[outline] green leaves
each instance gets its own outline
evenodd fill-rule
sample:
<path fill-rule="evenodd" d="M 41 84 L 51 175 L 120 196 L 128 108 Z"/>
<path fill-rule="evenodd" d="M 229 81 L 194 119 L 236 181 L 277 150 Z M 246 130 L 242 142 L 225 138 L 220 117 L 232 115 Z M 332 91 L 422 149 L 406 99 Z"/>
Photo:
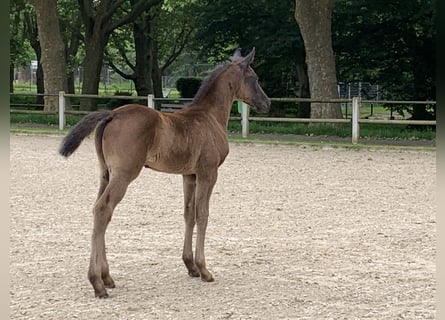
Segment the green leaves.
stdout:
<path fill-rule="evenodd" d="M 435 8 L 434 1 L 407 0 L 402 2 L 398 1 L 371 1 L 359 0 L 355 1 L 337 0 L 333 18 L 333 42 L 336 55 L 339 80 L 348 82 L 353 81 L 366 81 L 378 84 L 387 91 L 387 98 L 413 100 L 435 99 L 435 94 L 434 76 L 435 72 L 435 29 L 434 24 Z"/>

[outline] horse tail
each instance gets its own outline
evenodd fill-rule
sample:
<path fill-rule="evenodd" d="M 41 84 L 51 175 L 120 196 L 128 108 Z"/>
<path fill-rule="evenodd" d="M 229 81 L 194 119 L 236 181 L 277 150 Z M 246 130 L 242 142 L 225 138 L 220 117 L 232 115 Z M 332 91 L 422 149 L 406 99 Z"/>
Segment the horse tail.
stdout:
<path fill-rule="evenodd" d="M 100 129 L 101 133 L 99 134 L 102 136 L 105 126 L 112 118 L 111 111 L 107 110 L 90 113 L 82 118 L 80 122 L 74 127 L 70 131 L 65 137 L 62 142 L 59 149 L 60 154 L 65 157 L 69 157 L 80 145 L 83 140 L 95 129 L 97 125 L 101 122 Z"/>

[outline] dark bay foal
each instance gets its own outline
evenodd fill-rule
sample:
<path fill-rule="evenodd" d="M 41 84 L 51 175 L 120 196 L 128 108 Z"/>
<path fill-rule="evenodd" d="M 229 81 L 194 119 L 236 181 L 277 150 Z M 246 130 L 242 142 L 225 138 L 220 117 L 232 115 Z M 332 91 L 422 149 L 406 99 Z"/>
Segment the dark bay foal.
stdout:
<path fill-rule="evenodd" d="M 253 107 L 257 112 L 267 112 L 270 107 L 270 100 L 259 85 L 257 76 L 251 66 L 255 53 L 253 49 L 246 57 L 242 57 L 238 49 L 230 61 L 216 68 L 203 83 L 191 104 L 182 110 L 175 113 L 162 113 L 142 105 L 128 104 L 111 111 L 98 111 L 85 116 L 67 135 L 62 142 L 59 152 L 66 157 L 70 156 L 87 136 L 95 129 L 95 147 L 100 166 L 100 187 L 94 207 L 94 224 L 92 236 L 92 247 L 88 276 L 97 297 L 104 298 L 108 296 L 106 288 L 114 288 L 115 284 L 110 274 L 106 256 L 104 235 L 114 209 L 124 196 L 128 186 L 139 174 L 144 167 L 163 172 L 183 175 L 185 234 L 182 258 L 190 276 L 198 277 L 207 282 L 214 281 L 206 266 L 204 248 L 205 236 L 209 212 L 209 200 L 217 178 L 218 167 L 223 163 L 229 151 L 227 132 L 227 126 L 232 105 L 235 100 L 241 100 Z M 196 249 L 193 255 L 192 240 L 195 223 L 197 227 Z"/>

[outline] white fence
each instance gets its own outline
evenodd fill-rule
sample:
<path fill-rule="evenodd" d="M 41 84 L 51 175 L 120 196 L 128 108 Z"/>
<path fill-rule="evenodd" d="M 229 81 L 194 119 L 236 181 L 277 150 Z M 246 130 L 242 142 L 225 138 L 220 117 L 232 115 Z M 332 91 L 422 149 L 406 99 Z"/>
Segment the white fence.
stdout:
<path fill-rule="evenodd" d="M 358 144 L 360 135 L 360 123 L 389 124 L 431 125 L 436 126 L 436 120 L 390 120 L 360 119 L 360 108 L 363 103 L 375 103 L 375 101 L 362 100 L 358 96 L 351 99 L 328 99 L 292 98 L 271 98 L 272 101 L 289 102 L 309 102 L 332 103 L 352 103 L 352 115 L 351 119 L 322 119 L 300 118 L 285 118 L 263 117 L 251 117 L 249 114 L 249 106 L 242 102 L 241 117 L 230 117 L 230 120 L 240 120 L 242 129 L 242 137 L 246 138 L 249 134 L 249 121 L 268 122 L 319 123 L 352 123 L 352 131 L 351 135 L 353 144 Z M 74 97 L 91 98 L 106 98 L 134 100 L 146 100 L 149 108 L 155 108 L 155 101 L 161 101 L 188 102 L 192 99 L 166 98 L 154 98 L 153 94 L 146 97 L 136 96 L 111 96 L 107 97 L 95 95 L 85 95 L 67 94 L 62 91 L 58 93 L 59 101 L 59 108 L 58 112 L 59 120 L 59 129 L 62 130 L 66 127 L 66 114 L 86 114 L 89 112 L 83 111 L 79 111 L 65 110 L 66 98 Z M 437 103 L 434 101 L 398 101 L 380 100 L 380 104 L 425 104 L 432 105 Z M 25 111 L 11 110 L 10 113 L 23 113 Z M 46 113 L 44 112 L 34 111 L 33 113 Z M 184 107 L 180 103 L 179 108 Z M 174 105 L 168 104 L 169 108 Z"/>

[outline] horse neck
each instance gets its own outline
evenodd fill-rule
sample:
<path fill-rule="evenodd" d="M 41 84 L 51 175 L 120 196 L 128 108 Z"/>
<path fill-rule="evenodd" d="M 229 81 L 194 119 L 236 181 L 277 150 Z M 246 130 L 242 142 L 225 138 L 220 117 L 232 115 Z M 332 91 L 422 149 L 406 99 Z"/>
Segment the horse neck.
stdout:
<path fill-rule="evenodd" d="M 194 103 L 201 106 L 219 122 L 222 126 L 227 127 L 232 106 L 235 99 L 235 89 L 233 85 L 234 81 L 230 81 L 230 75 L 221 74 L 212 84 L 208 89 L 206 93 Z"/>

